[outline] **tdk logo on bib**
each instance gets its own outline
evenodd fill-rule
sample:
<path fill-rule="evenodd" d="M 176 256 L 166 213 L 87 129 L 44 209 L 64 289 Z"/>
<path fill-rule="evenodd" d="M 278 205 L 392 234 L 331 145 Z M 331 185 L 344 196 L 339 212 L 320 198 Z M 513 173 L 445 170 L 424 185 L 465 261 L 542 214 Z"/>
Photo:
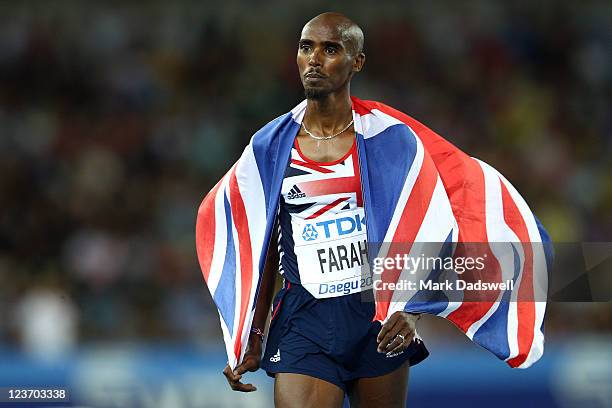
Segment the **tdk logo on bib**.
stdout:
<path fill-rule="evenodd" d="M 342 236 L 350 234 L 356 231 L 361 232 L 365 226 L 365 218 L 358 214 L 353 215 L 355 216 L 347 217 L 343 217 L 319 222 L 315 224 L 318 227 L 322 227 L 325 234 L 325 238 L 331 238 L 334 233 L 338 236 Z"/>
<path fill-rule="evenodd" d="M 307 224 L 304 228 L 302 235 L 303 239 L 306 241 L 312 241 L 317 239 L 318 237 L 318 233 L 314 226 L 311 224 Z"/>

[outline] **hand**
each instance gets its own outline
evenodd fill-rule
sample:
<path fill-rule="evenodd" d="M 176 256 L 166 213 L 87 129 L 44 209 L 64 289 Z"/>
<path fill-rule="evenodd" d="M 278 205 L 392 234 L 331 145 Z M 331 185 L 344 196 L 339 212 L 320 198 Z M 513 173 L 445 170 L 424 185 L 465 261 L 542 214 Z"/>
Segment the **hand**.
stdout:
<path fill-rule="evenodd" d="M 408 348 L 414 337 L 416 328 L 416 322 L 421 316 L 402 311 L 398 311 L 392 314 L 392 315 L 382 327 L 377 337 L 378 346 L 376 350 L 380 353 L 394 354 L 402 351 Z M 404 337 L 403 341 L 398 334 Z"/>
<path fill-rule="evenodd" d="M 253 372 L 259 369 L 261 359 L 262 341 L 260 337 L 255 334 L 250 334 L 249 341 L 242 363 L 239 365 L 232 371 L 228 364 L 223 371 L 223 372 L 232 390 L 243 392 L 252 392 L 258 389 L 250 383 L 246 384 L 241 383 L 242 374 L 248 371 Z"/>

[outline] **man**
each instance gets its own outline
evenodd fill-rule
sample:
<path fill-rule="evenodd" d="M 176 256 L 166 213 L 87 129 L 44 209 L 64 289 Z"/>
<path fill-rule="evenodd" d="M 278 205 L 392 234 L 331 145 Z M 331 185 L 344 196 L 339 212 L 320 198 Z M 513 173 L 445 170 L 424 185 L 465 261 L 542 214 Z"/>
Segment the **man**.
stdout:
<path fill-rule="evenodd" d="M 360 292 L 317 300 L 300 285 L 300 273 L 290 266 L 298 264 L 296 260 L 288 261 L 288 257 L 295 256 L 288 239 L 281 239 L 279 243 L 285 260 L 281 265 L 284 269 L 285 285 L 278 297 L 292 296 L 293 304 L 290 311 L 287 299 L 279 310 L 278 301 L 262 366 L 275 378 L 275 402 L 278 407 L 340 407 L 347 391 L 353 406 L 390 407 L 403 406 L 406 398 L 410 357 L 416 362 L 426 357 L 427 352 L 421 342 L 413 342 L 418 315 L 397 311 L 381 328 L 378 322 L 373 323 L 374 311 L 373 302 L 362 302 Z M 350 96 L 350 82 L 353 75 L 361 70 L 365 61 L 362 30 L 345 16 L 335 13 L 323 13 L 304 25 L 298 46 L 297 63 L 307 99 L 306 111 L 295 145 L 305 162 L 326 170 L 306 177 L 309 183 L 318 182 L 322 185 L 337 183 L 337 177 L 327 177 L 333 170 L 333 164 L 344 158 L 354 150 L 355 132 L 352 126 L 352 102 Z M 290 236 L 291 217 L 300 218 L 300 214 L 294 208 L 312 203 L 307 214 L 319 212 L 335 201 L 335 194 L 312 195 L 308 197 L 291 197 L 291 174 L 299 172 L 303 164 L 294 158 L 295 168 L 288 167 L 286 174 L 286 192 L 281 199 L 281 216 L 281 237 Z M 263 338 L 252 332 L 243 362 L 233 372 L 228 365 L 223 371 L 233 390 L 253 392 L 256 387 L 239 382 L 245 372 L 257 370 L 260 366 Z M 268 257 L 252 327 L 263 331 L 272 295 L 275 271 L 278 267 L 278 252 L 272 244 Z M 332 215 L 341 215 L 359 208 L 361 191 L 358 182 L 352 184 L 354 198 L 345 211 L 338 205 Z M 362 263 L 350 269 L 347 261 L 341 267 L 358 276 Z M 344 341 L 335 347 L 329 344 L 332 336 L 341 336 Z M 296 355 L 289 361 L 292 351 L 307 350 L 307 357 Z M 352 309 L 360 310 L 358 316 L 350 319 Z M 322 325 L 321 320 L 332 318 L 328 323 Z M 280 354 L 279 362 L 274 362 L 276 353 Z M 355 180 L 359 181 L 359 174 L 353 174 Z M 301 322 L 288 325 L 289 320 Z M 321 331 L 333 333 L 324 336 Z"/>
<path fill-rule="evenodd" d="M 405 405 L 409 367 L 423 360 L 429 354 L 415 332 L 419 313 L 429 313 L 449 319 L 475 341 L 515 367 L 527 367 L 542 355 L 543 308 L 533 303 L 533 297 L 519 307 L 508 305 L 512 289 L 495 291 L 486 300 L 462 293 L 463 302 L 441 297 L 402 296 L 398 291 L 375 290 L 375 303 L 362 301 L 372 289 L 367 243 L 410 243 L 415 254 L 427 249 L 418 243 L 442 243 L 432 254 L 442 254 L 447 243 L 496 240 L 519 241 L 518 255 L 502 262 L 491 256 L 490 279 L 497 281 L 511 270 L 522 294 L 546 286 L 535 272 L 545 268 L 545 253 L 535 242 L 547 241 L 545 232 L 511 185 L 492 168 L 468 156 L 408 116 L 379 103 L 358 100 L 350 95 L 350 79 L 364 66 L 363 33 L 355 23 L 338 13 L 323 13 L 304 25 L 298 46 L 297 63 L 307 100 L 289 113 L 274 120 L 255 134 L 239 161 L 211 191 L 200 206 L 196 230 L 198 255 L 204 276 L 220 314 L 229 362 L 223 372 L 233 391 L 254 392 L 256 387 L 242 382 L 244 373 L 262 368 L 275 379 L 274 396 L 276 407 L 340 407 L 346 393 L 353 407 L 397 407 Z M 284 285 L 274 299 L 268 338 L 263 339 L 277 269 L 283 275 Z M 380 283 L 395 283 L 405 278 L 406 270 L 392 268 L 380 274 Z"/>

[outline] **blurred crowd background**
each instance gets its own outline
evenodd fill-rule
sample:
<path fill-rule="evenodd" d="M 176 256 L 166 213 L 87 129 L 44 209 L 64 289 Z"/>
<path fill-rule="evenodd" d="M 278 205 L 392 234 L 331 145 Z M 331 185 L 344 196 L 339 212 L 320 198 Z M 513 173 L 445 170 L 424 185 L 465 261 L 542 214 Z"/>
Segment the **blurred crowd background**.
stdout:
<path fill-rule="evenodd" d="M 52 2 L 0 2 L 0 311 L 0 344 L 43 356 L 72 351 L 84 344 L 107 342 L 181 342 L 221 348 L 218 318 L 204 285 L 195 255 L 194 222 L 200 200 L 237 158 L 253 132 L 304 99 L 294 60 L 301 26 L 315 14 L 332 9 L 342 11 L 361 25 L 365 33 L 366 68 L 353 81 L 352 91 L 357 97 L 382 101 L 417 118 L 473 156 L 494 165 L 519 189 L 556 242 L 611 241 L 612 235 L 612 9 L 609 2 L 423 2 L 419 3 L 355 2 L 340 9 L 322 1 L 279 2 L 164 2 L 130 3 L 57 0 Z M 553 342 L 577 331 L 609 335 L 612 325 L 611 303 L 551 304 L 547 318 L 548 340 Z"/>

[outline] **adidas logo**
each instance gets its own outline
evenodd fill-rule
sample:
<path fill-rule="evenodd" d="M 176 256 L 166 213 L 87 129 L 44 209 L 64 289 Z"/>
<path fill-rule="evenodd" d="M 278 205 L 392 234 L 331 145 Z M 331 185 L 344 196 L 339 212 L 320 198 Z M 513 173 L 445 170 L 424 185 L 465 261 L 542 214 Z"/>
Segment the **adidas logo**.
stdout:
<path fill-rule="evenodd" d="M 281 358 L 280 353 L 280 349 L 277 349 L 277 353 L 271 357 L 270 358 L 269 360 L 272 362 L 276 363 L 276 362 L 280 361 Z"/>
<path fill-rule="evenodd" d="M 287 195 L 288 199 L 292 200 L 294 199 L 303 198 L 307 195 L 301 191 L 297 186 L 298 185 L 294 185 Z"/>
<path fill-rule="evenodd" d="M 386 358 L 392 358 L 402 354 L 405 351 L 403 350 L 400 351 L 395 353 L 391 353 L 391 352 L 386 353 Z"/>

